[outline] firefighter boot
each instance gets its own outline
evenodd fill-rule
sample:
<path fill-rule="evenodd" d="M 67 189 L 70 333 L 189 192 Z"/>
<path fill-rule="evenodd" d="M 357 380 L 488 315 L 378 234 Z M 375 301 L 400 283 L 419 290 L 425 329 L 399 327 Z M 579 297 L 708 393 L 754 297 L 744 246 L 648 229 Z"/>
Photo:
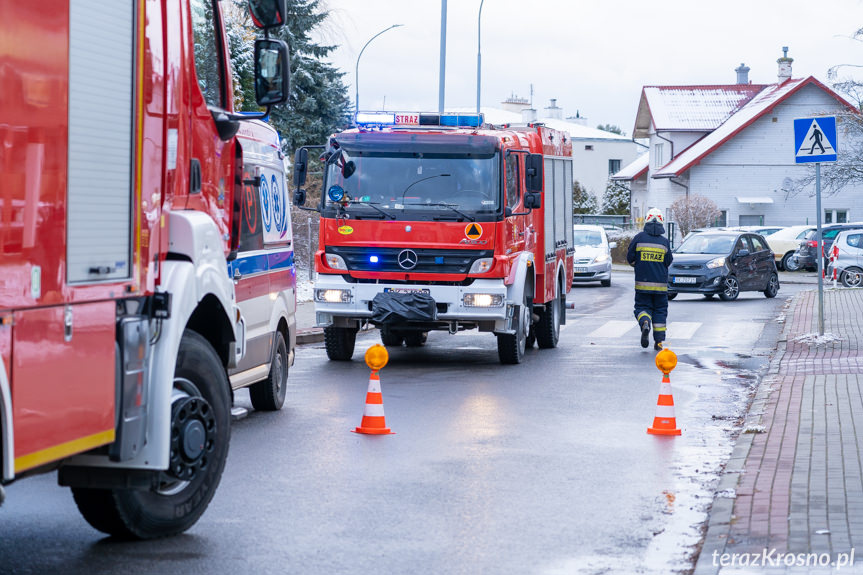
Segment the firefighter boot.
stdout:
<path fill-rule="evenodd" d="M 645 319 L 641 324 L 641 348 L 647 348 L 649 344 L 650 324 L 649 319 Z"/>
<path fill-rule="evenodd" d="M 654 346 L 654 350 L 659 351 L 660 351 L 664 349 L 664 342 L 655 342 Z"/>

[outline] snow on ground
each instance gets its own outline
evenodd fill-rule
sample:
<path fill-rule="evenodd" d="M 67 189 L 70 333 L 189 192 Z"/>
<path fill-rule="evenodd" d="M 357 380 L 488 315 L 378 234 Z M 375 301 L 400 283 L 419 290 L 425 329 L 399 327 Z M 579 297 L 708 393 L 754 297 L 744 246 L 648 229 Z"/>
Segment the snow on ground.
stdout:
<path fill-rule="evenodd" d="M 809 333 L 793 338 L 794 342 L 818 345 L 824 345 L 841 341 L 841 338 L 831 333 L 826 333 L 822 335 L 815 333 Z"/>

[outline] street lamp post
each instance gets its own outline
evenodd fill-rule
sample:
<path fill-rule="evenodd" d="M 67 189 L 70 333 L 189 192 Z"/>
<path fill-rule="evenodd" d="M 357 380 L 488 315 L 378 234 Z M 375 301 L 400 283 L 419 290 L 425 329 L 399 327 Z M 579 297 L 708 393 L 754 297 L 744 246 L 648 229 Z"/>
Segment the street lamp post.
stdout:
<path fill-rule="evenodd" d="M 478 17 L 478 42 L 477 65 L 477 115 L 480 115 L 480 105 L 481 83 L 481 16 L 484 0 L 481 0 Z"/>
<path fill-rule="evenodd" d="M 395 24 L 385 29 L 380 31 L 368 40 L 361 50 L 357 58 L 355 70 L 355 114 L 357 113 L 359 108 L 358 104 L 359 98 L 358 75 L 358 68 L 360 59 L 367 46 L 376 38 L 387 31 L 404 25 L 401 24 Z"/>

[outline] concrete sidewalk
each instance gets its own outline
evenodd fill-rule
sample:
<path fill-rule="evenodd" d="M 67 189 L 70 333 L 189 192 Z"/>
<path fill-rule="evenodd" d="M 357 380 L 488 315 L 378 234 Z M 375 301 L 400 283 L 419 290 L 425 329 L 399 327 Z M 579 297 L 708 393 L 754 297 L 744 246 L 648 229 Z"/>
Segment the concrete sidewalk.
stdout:
<path fill-rule="evenodd" d="M 761 383 L 731 457 L 720 480 L 710 514 L 706 538 L 694 571 L 695 575 L 771 573 L 863 573 L 863 351 L 863 289 L 831 289 L 825 283 L 824 302 L 824 337 L 818 338 L 817 290 L 802 291 L 792 301 L 767 375 Z M 853 557 L 855 564 L 839 568 Z"/>

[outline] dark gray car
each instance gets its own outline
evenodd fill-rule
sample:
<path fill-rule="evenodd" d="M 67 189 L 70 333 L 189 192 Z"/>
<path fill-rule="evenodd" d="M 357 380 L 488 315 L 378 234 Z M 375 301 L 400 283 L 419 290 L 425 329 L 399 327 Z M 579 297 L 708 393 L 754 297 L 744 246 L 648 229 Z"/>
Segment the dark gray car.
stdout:
<path fill-rule="evenodd" d="M 700 294 L 709 299 L 716 295 L 726 301 L 735 300 L 741 291 L 759 291 L 769 298 L 775 297 L 780 287 L 774 256 L 763 237 L 758 234 L 726 231 L 722 232 L 705 232 L 689 237 L 674 252 L 673 262 L 669 269 L 668 286 L 668 297 L 673 300 L 679 293 L 693 293 Z"/>

